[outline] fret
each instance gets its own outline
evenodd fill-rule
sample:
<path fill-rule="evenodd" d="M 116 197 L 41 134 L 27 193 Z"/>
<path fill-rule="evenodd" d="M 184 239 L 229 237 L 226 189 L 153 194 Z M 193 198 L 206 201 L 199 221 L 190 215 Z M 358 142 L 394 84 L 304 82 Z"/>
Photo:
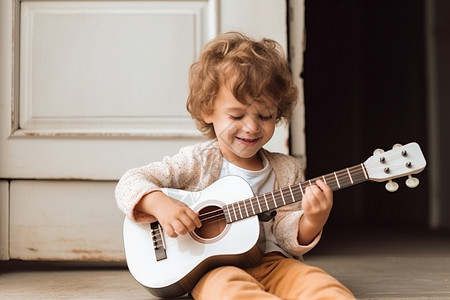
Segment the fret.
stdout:
<path fill-rule="evenodd" d="M 271 192 L 272 198 L 272 200 L 274 204 L 275 208 L 277 208 L 278 207 L 276 201 L 275 202 L 275 197 L 273 192 Z"/>
<path fill-rule="evenodd" d="M 362 164 L 360 164 L 362 169 L 364 173 L 364 175 L 367 181 L 369 177 L 368 176 L 366 172 L 365 166 L 361 163 Z"/>
<path fill-rule="evenodd" d="M 323 174 L 322 178 L 325 184 L 327 184 L 327 182 L 325 176 Z"/>
<path fill-rule="evenodd" d="M 353 179 L 349 170 L 349 168 L 346 169 L 349 177 L 352 184 L 354 184 L 354 183 Z"/>
<path fill-rule="evenodd" d="M 284 191 L 280 190 L 281 196 L 283 203 L 283 205 L 287 205 L 286 204 L 284 197 L 283 192 Z"/>
<path fill-rule="evenodd" d="M 341 188 L 339 180 L 335 171 L 334 174 L 336 181 L 337 184 L 339 189 Z"/>
<path fill-rule="evenodd" d="M 302 197 L 304 197 L 304 193 L 303 189 L 301 185 L 301 183 L 298 184 L 298 185 L 302 195 Z"/>
<path fill-rule="evenodd" d="M 232 203 L 233 213 L 234 211 L 235 220 L 238 220 L 235 208 L 234 207 L 234 203 Z"/>
<path fill-rule="evenodd" d="M 267 209 L 268 210 L 270 210 L 266 196 L 266 194 L 263 194 Z"/>
<path fill-rule="evenodd" d="M 247 217 L 249 217 L 249 214 L 247 209 L 247 205 L 245 203 L 245 199 L 243 202 Z"/>
<path fill-rule="evenodd" d="M 245 218 L 245 214 L 244 209 L 242 206 L 242 201 L 238 201 L 237 203 L 239 212 L 238 217 L 240 216 L 240 220 L 241 219 Z"/>
<path fill-rule="evenodd" d="M 250 204 L 252 209 L 253 215 L 256 215 L 256 213 L 254 209 L 253 202 L 252 203 L 251 199 L 249 199 Z"/>
<path fill-rule="evenodd" d="M 258 196 L 256 196 L 256 198 L 258 205 L 260 213 L 264 212 L 263 211 L 261 207 L 260 202 L 258 198 Z"/>
<path fill-rule="evenodd" d="M 241 217 L 242 220 L 243 218 L 242 211 L 240 207 L 239 202 L 237 202 L 238 210 L 239 208 L 239 213 Z"/>
<path fill-rule="evenodd" d="M 295 202 L 295 198 L 293 192 L 291 188 L 291 186 L 289 186 L 289 188 L 292 200 L 291 203 L 294 203 Z"/>

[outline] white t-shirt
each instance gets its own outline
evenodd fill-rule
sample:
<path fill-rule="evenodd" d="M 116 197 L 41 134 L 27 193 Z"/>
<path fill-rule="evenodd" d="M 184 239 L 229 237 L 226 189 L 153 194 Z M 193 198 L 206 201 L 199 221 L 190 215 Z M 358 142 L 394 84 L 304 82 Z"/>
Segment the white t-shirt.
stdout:
<path fill-rule="evenodd" d="M 219 178 L 232 175 L 241 177 L 251 186 L 254 196 L 273 191 L 275 186 L 275 175 L 266 157 L 262 153 L 261 155 L 263 169 L 256 171 L 247 170 L 239 167 L 233 164 L 224 158 L 223 160 L 222 169 Z M 266 246 L 265 253 L 277 251 L 282 253 L 288 257 L 293 257 L 278 245 L 273 233 L 272 227 L 273 225 L 273 219 L 267 222 L 263 222 L 265 233 Z"/>

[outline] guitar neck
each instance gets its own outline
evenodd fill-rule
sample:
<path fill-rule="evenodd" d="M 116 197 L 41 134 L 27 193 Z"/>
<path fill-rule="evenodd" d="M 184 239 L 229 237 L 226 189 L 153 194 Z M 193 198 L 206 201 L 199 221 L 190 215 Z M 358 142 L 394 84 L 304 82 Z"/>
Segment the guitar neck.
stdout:
<path fill-rule="evenodd" d="M 302 200 L 305 192 L 306 187 L 310 186 L 315 184 L 316 180 L 322 180 L 334 191 L 338 190 L 367 181 L 369 177 L 363 163 L 355 166 L 334 172 L 277 190 L 226 205 L 222 207 L 225 217 L 227 223 L 231 223 L 237 221 L 268 211 L 284 206 L 298 202 Z"/>

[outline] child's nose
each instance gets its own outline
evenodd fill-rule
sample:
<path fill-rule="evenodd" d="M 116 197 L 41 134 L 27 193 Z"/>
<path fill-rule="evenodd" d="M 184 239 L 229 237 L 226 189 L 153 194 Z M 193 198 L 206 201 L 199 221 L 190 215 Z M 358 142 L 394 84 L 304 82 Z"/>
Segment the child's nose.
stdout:
<path fill-rule="evenodd" d="M 259 120 L 251 116 L 248 116 L 248 117 L 244 119 L 244 128 L 247 132 L 254 133 L 258 132 L 260 129 L 260 127 Z"/>

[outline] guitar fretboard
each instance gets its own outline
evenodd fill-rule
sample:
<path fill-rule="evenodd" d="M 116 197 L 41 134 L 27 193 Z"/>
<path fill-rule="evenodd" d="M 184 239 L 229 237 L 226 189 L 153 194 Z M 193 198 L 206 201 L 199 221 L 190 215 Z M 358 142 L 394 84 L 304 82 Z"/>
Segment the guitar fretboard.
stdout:
<path fill-rule="evenodd" d="M 315 184 L 316 180 L 320 179 L 323 181 L 334 191 L 338 190 L 364 182 L 368 180 L 368 176 L 363 163 L 355 166 L 331 173 L 274 191 L 229 204 L 222 207 L 225 217 L 227 223 L 231 223 L 237 221 L 268 211 L 284 206 L 298 202 L 302 200 L 305 192 L 306 187 L 310 186 Z"/>

